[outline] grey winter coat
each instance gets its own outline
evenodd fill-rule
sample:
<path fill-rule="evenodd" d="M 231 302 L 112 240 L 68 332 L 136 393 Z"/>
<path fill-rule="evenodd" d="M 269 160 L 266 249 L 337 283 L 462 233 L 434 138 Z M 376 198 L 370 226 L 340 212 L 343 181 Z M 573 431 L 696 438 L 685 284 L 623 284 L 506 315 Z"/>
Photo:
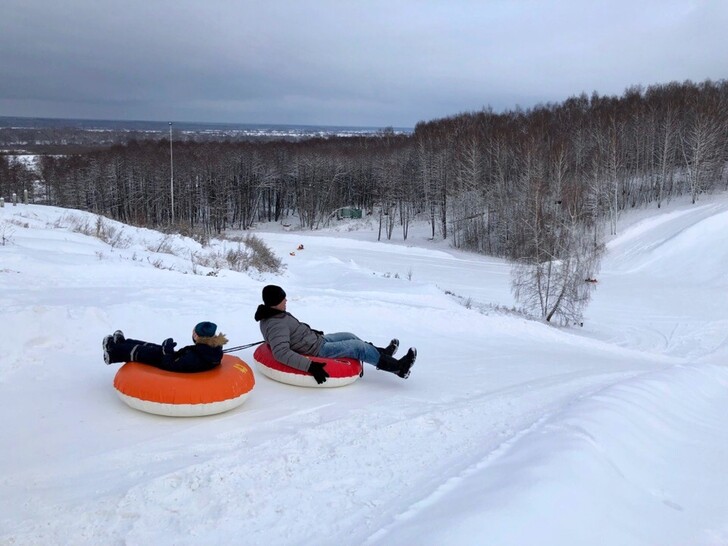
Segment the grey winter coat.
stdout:
<path fill-rule="evenodd" d="M 261 333 L 271 349 L 273 356 L 281 363 L 303 371 L 308 371 L 311 360 L 301 355 L 316 356 L 323 342 L 323 333 L 312 329 L 306 324 L 299 321 L 290 313 L 272 308 L 264 305 L 259 305 L 255 314 L 255 320 L 260 322 Z"/>

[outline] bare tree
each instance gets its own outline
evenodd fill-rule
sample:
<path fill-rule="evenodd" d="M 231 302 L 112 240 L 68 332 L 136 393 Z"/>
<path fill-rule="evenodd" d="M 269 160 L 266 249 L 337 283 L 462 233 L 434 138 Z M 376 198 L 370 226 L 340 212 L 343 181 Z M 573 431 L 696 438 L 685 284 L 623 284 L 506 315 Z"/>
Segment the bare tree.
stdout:
<path fill-rule="evenodd" d="M 515 262 L 512 272 L 512 290 L 517 300 L 528 309 L 537 312 L 545 321 L 550 322 L 555 319 L 562 324 L 580 324 L 583 320 L 583 314 L 596 284 L 596 275 L 605 247 L 601 244 L 595 245 L 584 226 L 564 223 L 558 233 L 553 233 L 546 237 L 548 247 L 540 258 L 525 258 Z"/>
<path fill-rule="evenodd" d="M 703 191 L 706 180 L 709 176 L 715 176 L 719 158 L 719 146 L 722 135 L 721 126 L 718 120 L 705 112 L 698 112 L 690 125 L 682 136 L 681 149 L 687 170 L 692 203 L 696 202 L 699 194 Z"/>

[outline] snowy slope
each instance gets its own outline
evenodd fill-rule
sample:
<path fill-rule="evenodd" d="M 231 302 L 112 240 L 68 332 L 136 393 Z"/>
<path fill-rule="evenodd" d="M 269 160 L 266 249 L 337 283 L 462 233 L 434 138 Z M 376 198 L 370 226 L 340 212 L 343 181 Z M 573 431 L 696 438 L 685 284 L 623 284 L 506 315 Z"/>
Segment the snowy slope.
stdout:
<path fill-rule="evenodd" d="M 6 442 L 0 454 L 0 544 L 645 544 L 728 544 L 728 436 L 722 423 L 728 412 L 728 332 L 725 265 L 728 197 L 702 205 L 678 205 L 633 222 L 611 243 L 584 329 L 562 330 L 486 309 L 489 304 L 512 306 L 507 267 L 502 261 L 454 251 L 414 236 L 409 242 L 373 243 L 371 233 L 258 231 L 288 266 L 281 277 L 221 271 L 216 278 L 191 265 L 190 253 L 211 252 L 190 240 L 123 226 L 127 244 L 114 246 L 66 228 L 68 211 L 38 205 L 0 208 L 0 229 L 10 233 L 11 243 L 0 247 L 0 347 L 1 436 Z M 111 386 L 117 366 L 104 366 L 100 348 L 101 337 L 119 327 L 131 336 L 158 341 L 171 335 L 184 342 L 197 320 L 214 320 L 236 345 L 261 339 L 253 315 L 262 286 L 270 281 L 285 286 L 291 313 L 324 331 L 349 330 L 379 344 L 397 335 L 404 347 L 416 345 L 420 356 L 408 381 L 368 368 L 360 381 L 342 389 L 303 389 L 275 383 L 257 373 L 257 386 L 244 406 L 223 415 L 176 420 L 136 412 L 121 403 Z M 172 245 L 177 256 L 152 251 Z M 252 348 L 238 354 L 252 364 Z"/>

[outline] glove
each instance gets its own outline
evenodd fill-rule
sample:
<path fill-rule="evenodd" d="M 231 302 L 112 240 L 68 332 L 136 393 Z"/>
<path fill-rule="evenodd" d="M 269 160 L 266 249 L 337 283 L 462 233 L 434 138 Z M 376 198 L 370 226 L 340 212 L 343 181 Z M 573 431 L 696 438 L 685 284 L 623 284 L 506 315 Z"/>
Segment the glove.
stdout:
<path fill-rule="evenodd" d="M 170 355 L 174 354 L 174 348 L 178 345 L 172 338 L 168 338 L 163 341 L 162 346 L 162 351 L 163 355 Z"/>
<path fill-rule="evenodd" d="M 314 378 L 318 384 L 324 383 L 329 376 L 328 372 L 324 368 L 326 363 L 312 361 L 309 367 L 308 371 Z"/>

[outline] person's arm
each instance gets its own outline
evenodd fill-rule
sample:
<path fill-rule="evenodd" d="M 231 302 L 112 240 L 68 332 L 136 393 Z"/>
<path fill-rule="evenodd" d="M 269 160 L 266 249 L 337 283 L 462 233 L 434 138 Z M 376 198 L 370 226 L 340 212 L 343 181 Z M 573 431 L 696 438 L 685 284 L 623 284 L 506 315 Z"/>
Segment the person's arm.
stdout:
<path fill-rule="evenodd" d="M 162 343 L 162 369 L 168 370 L 172 370 L 174 366 L 175 351 L 174 349 L 177 344 L 172 338 L 166 338 Z"/>
<path fill-rule="evenodd" d="M 304 371 L 308 371 L 311 363 L 309 359 L 293 351 L 290 347 L 290 331 L 286 325 L 282 320 L 272 319 L 267 322 L 264 337 L 269 345 L 276 360 L 288 366 Z"/>

